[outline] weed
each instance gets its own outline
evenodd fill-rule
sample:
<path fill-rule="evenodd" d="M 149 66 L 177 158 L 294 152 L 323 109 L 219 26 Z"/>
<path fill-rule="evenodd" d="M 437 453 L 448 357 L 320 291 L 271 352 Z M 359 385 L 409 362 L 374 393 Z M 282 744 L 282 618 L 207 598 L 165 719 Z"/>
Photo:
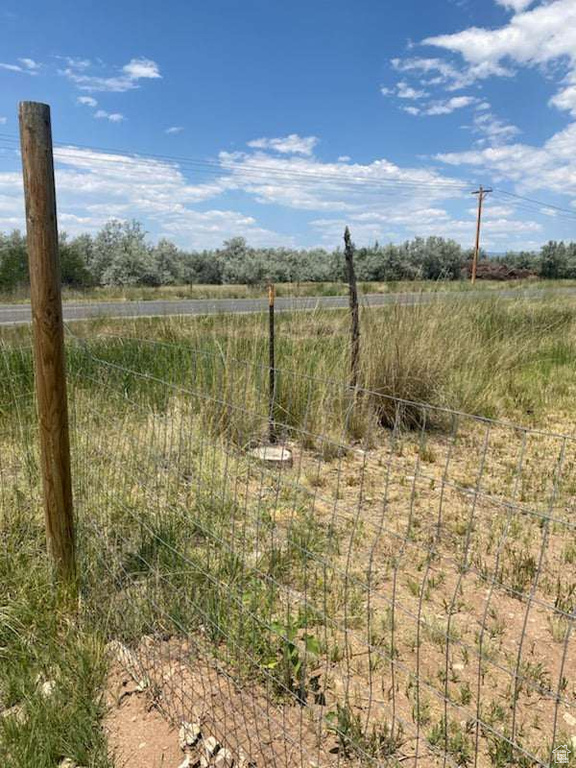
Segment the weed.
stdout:
<path fill-rule="evenodd" d="M 387 723 L 373 725 L 367 732 L 364 726 L 361 715 L 353 712 L 350 706 L 337 704 L 337 710 L 327 713 L 326 718 L 329 730 L 337 735 L 341 754 L 347 758 L 358 757 L 364 761 L 366 765 L 377 765 L 373 761 L 379 759 L 393 758 L 401 748 L 404 740 L 401 725 L 394 729 Z"/>

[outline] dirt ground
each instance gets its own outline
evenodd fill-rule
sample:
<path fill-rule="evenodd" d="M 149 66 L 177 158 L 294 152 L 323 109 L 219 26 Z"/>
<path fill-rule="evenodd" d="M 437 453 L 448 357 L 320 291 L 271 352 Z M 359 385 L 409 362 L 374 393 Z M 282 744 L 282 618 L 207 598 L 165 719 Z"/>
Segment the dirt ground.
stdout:
<path fill-rule="evenodd" d="M 128 672 L 116 663 L 110 670 L 107 687 L 107 714 L 104 724 L 109 746 L 110 754 L 114 762 L 115 768 L 178 768 L 183 761 L 184 756 L 178 742 L 178 729 L 171 724 L 154 705 L 149 692 L 140 690 Z"/>

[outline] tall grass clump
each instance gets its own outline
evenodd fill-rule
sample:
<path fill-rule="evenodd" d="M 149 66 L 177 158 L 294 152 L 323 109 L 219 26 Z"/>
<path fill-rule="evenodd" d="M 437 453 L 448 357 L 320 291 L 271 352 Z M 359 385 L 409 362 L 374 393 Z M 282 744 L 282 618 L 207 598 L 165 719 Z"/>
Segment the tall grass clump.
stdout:
<path fill-rule="evenodd" d="M 381 425 L 385 427 L 404 426 L 411 428 L 422 426 L 429 413 L 420 404 L 445 405 L 448 370 L 445 345 L 433 342 L 443 340 L 446 329 L 442 328 L 443 317 L 429 307 L 405 307 L 395 306 L 385 317 L 369 318 L 365 312 L 364 319 L 368 328 L 366 335 L 371 343 L 369 349 L 363 349 L 364 385 L 371 393 L 370 397 Z M 425 323 L 423 315 L 427 310 L 429 314 Z"/>
<path fill-rule="evenodd" d="M 575 310 L 567 303 L 550 302 L 506 301 L 488 298 L 474 303 L 459 299 L 416 306 L 396 306 L 383 313 L 365 314 L 364 355 L 365 388 L 377 393 L 376 405 L 382 425 L 389 426 L 399 419 L 409 426 L 419 426 L 423 419 L 434 420 L 430 410 L 409 404 L 413 402 L 459 410 L 482 416 L 527 420 L 541 417 L 543 406 L 550 405 L 566 367 L 573 374 L 576 358 Z M 411 402 L 398 404 L 393 398 Z"/>

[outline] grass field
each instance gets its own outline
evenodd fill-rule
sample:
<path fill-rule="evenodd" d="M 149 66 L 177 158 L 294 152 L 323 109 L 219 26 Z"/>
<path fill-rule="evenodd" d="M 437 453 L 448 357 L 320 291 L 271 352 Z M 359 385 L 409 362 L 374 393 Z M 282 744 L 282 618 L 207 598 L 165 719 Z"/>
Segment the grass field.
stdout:
<path fill-rule="evenodd" d="M 556 746 L 574 737 L 564 716 L 576 705 L 576 666 L 571 632 L 576 586 L 572 496 L 576 487 L 576 455 L 571 439 L 575 424 L 576 306 L 567 299 L 502 302 L 489 297 L 481 301 L 373 310 L 362 314 L 362 383 L 368 391 L 355 399 L 342 383 L 347 371 L 347 313 L 285 314 L 277 318 L 278 386 L 274 414 L 295 462 L 289 473 L 272 473 L 251 460 L 248 449 L 261 441 L 268 425 L 266 317 L 259 315 L 75 324 L 68 348 L 75 490 L 82 572 L 82 605 L 76 617 L 66 615 L 51 596 L 50 573 L 43 549 L 28 329 L 3 329 L 0 363 L 2 580 L 0 584 L 0 708 L 21 707 L 0 720 L 0 755 L 8 766 L 52 766 L 66 756 L 85 766 L 107 766 L 100 695 L 106 668 L 104 643 L 118 638 L 136 651 L 153 690 L 164 692 L 162 707 L 176 720 L 188 713 L 172 665 L 193 659 L 183 686 L 200 697 L 207 678 L 217 685 L 213 659 L 243 682 L 234 696 L 213 701 L 233 746 L 245 746 L 245 729 L 230 725 L 249 697 L 264 713 L 271 698 L 282 716 L 260 726 L 293 733 L 316 758 L 318 729 L 338 747 L 340 764 L 373 765 L 418 754 L 423 765 L 472 764 L 476 748 L 480 766 L 530 765 L 548 760 L 556 718 Z M 279 758 L 259 745 L 262 765 Z M 496 425 L 452 411 L 505 420 Z M 503 422 L 514 422 L 543 432 L 520 430 Z M 56 682 L 47 698 L 42 683 Z"/>
<path fill-rule="evenodd" d="M 140 286 L 97 287 L 89 289 L 64 289 L 63 295 L 64 301 L 77 302 L 114 301 L 147 301 L 160 299 L 171 300 L 189 299 L 254 298 L 264 296 L 266 292 L 264 285 L 183 285 L 154 287 Z M 484 290 L 540 288 L 548 290 L 576 285 L 576 280 L 544 280 L 531 278 L 505 282 L 489 280 L 480 280 L 473 286 L 467 281 L 423 281 L 371 282 L 359 282 L 358 289 L 361 294 L 386 293 Z M 313 283 L 299 282 L 297 283 L 280 283 L 276 285 L 277 296 L 326 296 L 345 295 L 348 290 L 347 284 L 339 282 L 323 282 Z M 0 303 L 20 303 L 29 301 L 29 291 L 23 288 L 16 291 L 6 292 L 0 291 Z"/>

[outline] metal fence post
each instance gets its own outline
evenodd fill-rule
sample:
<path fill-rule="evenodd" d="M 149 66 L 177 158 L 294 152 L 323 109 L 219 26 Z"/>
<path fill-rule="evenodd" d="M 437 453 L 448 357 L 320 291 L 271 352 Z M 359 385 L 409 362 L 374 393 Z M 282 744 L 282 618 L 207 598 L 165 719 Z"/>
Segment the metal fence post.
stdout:
<path fill-rule="evenodd" d="M 269 442 L 272 444 L 276 443 L 277 439 L 275 420 L 276 379 L 275 358 L 275 286 L 271 283 L 268 287 L 269 319 Z"/>

